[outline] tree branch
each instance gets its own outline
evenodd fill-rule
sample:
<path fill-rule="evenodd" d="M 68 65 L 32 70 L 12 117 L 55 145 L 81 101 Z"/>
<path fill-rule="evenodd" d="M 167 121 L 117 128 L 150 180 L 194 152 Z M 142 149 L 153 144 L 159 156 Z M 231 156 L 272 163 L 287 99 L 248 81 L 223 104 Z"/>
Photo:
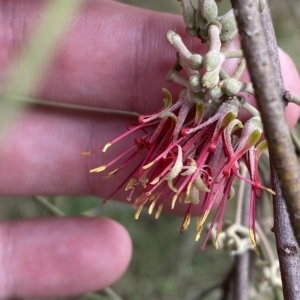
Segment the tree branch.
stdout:
<path fill-rule="evenodd" d="M 274 231 L 276 238 L 276 242 L 277 252 L 279 257 L 280 267 L 283 289 L 284 299 L 295 300 L 300 298 L 300 261 L 299 261 L 297 244 L 292 230 L 290 220 L 287 212 L 286 205 L 282 196 L 281 190 L 279 184 L 278 178 L 276 173 L 272 169 L 272 185 L 276 192 L 273 202 L 274 216 Z"/>
<path fill-rule="evenodd" d="M 278 88 L 279 93 L 282 99 L 286 91 L 284 86 L 283 81 L 280 62 L 278 52 L 278 48 L 274 29 L 270 12 L 270 10 L 267 4 L 265 8 L 261 14 L 261 18 L 262 24 L 266 38 L 268 50 L 271 62 L 272 65 L 274 70 L 273 75 L 274 75 L 274 79 Z"/>
<path fill-rule="evenodd" d="M 233 7 L 235 8 L 236 17 L 241 37 L 242 46 L 246 59 L 252 82 L 255 90 L 255 94 L 264 126 L 264 130 L 269 144 L 269 150 L 274 162 L 274 166 L 279 178 L 279 182 L 286 202 L 292 225 L 298 244 L 300 244 L 300 186 L 299 181 L 300 175 L 297 158 L 295 154 L 288 127 L 285 121 L 285 114 L 282 105 L 282 98 L 279 91 L 273 74 L 274 72 L 272 63 L 269 57 L 268 49 L 266 40 L 260 19 L 260 16 L 256 2 L 249 0 L 232 0 Z"/>
<path fill-rule="evenodd" d="M 289 132 L 285 122 L 284 113 L 283 102 L 285 91 L 282 78 L 275 35 L 268 6 L 261 15 L 262 26 L 261 24 L 258 10 L 251 1 L 236 1 L 232 0 L 233 5 L 236 9 L 236 13 L 243 47 L 254 86 L 266 133 L 269 144 L 272 169 L 272 184 L 276 194 L 273 200 L 274 210 L 274 230 L 276 238 L 276 243 L 280 264 L 283 286 L 283 291 L 285 299 L 300 299 L 299 276 L 299 258 L 297 254 L 298 249 L 294 234 L 291 228 L 291 224 L 287 210 L 287 205 L 291 217 L 294 231 L 297 237 L 298 245 L 300 236 L 299 217 L 299 186 L 298 182 L 299 174 L 297 160 L 292 145 Z M 282 194 L 283 189 L 284 198 Z"/>
<path fill-rule="evenodd" d="M 273 198 L 274 224 L 274 231 L 276 239 L 276 246 L 279 259 L 283 288 L 283 292 L 285 299 L 300 299 L 300 262 L 298 254 L 298 246 L 292 229 L 290 220 L 277 176 L 276 171 L 272 167 L 271 172 L 272 187 L 276 191 L 276 195 Z M 283 82 L 278 53 L 278 49 L 277 45 L 269 8 L 267 6 L 261 15 L 262 24 L 266 35 L 269 53 L 274 70 L 274 77 L 280 93 L 282 97 L 285 95 L 285 90 Z M 269 160 L 273 160 L 271 156 Z"/>

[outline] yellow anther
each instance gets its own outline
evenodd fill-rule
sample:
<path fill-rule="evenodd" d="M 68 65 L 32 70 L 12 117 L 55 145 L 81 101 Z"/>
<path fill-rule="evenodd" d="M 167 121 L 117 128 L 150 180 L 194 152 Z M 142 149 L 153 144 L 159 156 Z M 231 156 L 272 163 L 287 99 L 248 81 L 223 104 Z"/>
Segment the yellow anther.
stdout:
<path fill-rule="evenodd" d="M 131 178 L 127 184 L 125 188 L 125 191 L 127 191 L 133 188 L 136 183 L 136 179 L 135 178 Z"/>
<path fill-rule="evenodd" d="M 107 166 L 103 166 L 93 169 L 90 170 L 90 173 L 101 172 L 105 170 Z"/>
<path fill-rule="evenodd" d="M 157 210 L 155 217 L 155 219 L 158 219 L 160 215 L 163 208 L 163 204 L 160 204 Z"/>
<path fill-rule="evenodd" d="M 192 186 L 192 182 L 189 182 L 186 192 L 186 197 L 188 198 L 190 194 L 190 191 Z"/>
<path fill-rule="evenodd" d="M 112 175 L 116 174 L 119 170 L 119 168 L 116 169 L 108 173 L 108 175 L 112 176 Z"/>
<path fill-rule="evenodd" d="M 143 205 L 140 205 L 137 209 L 135 213 L 134 219 L 135 217 L 136 221 L 138 219 L 143 208 Z"/>
<path fill-rule="evenodd" d="M 197 223 L 197 227 L 203 226 L 207 218 L 210 211 L 208 210 L 206 210 L 203 216 L 199 217 Z"/>
<path fill-rule="evenodd" d="M 154 193 L 150 195 L 149 199 L 150 203 L 151 201 L 155 201 L 156 203 L 156 201 L 159 197 L 157 193 Z"/>
<path fill-rule="evenodd" d="M 200 239 L 201 233 L 203 229 L 203 226 L 197 226 L 196 234 L 195 239 L 195 241 L 198 241 Z"/>
<path fill-rule="evenodd" d="M 79 154 L 82 156 L 88 156 L 92 155 L 93 152 L 89 151 L 87 152 L 83 152 Z"/>
<path fill-rule="evenodd" d="M 254 249 L 257 255 L 260 255 L 257 245 L 254 233 L 252 229 L 250 227 L 249 231 L 249 235 L 252 245 L 253 243 Z"/>
<path fill-rule="evenodd" d="M 134 205 L 135 205 L 144 197 L 144 193 L 140 195 L 134 200 Z M 143 206 L 145 203 L 144 201 L 144 203 Z"/>
<path fill-rule="evenodd" d="M 148 212 L 149 215 L 151 215 L 155 206 L 156 202 L 157 201 L 153 201 L 149 207 Z"/>
<path fill-rule="evenodd" d="M 189 213 L 188 213 L 183 223 L 182 228 L 183 230 L 187 230 L 190 223 L 191 218 L 191 214 Z"/>
<path fill-rule="evenodd" d="M 158 175 L 154 180 L 149 183 L 152 185 L 154 185 L 159 182 L 160 178 Z"/>
<path fill-rule="evenodd" d="M 144 170 L 150 168 L 154 163 L 154 161 L 151 162 L 146 165 L 141 168 L 144 169 Z"/>
<path fill-rule="evenodd" d="M 221 230 L 218 230 L 216 234 L 216 236 L 214 242 L 214 246 L 217 250 L 218 248 L 218 241 L 219 235 L 221 232 Z"/>
<path fill-rule="evenodd" d="M 264 187 L 265 190 L 273 195 L 276 195 L 276 193 L 271 189 Z"/>
<path fill-rule="evenodd" d="M 174 195 L 172 199 L 171 208 L 174 209 L 176 202 L 176 201 L 178 197 L 177 193 L 176 195 Z"/>
<path fill-rule="evenodd" d="M 106 152 L 106 151 L 112 144 L 111 143 L 107 143 L 102 150 L 102 152 Z"/>
<path fill-rule="evenodd" d="M 140 184 L 144 187 L 142 188 L 145 188 L 147 187 L 148 179 L 145 177 L 143 177 L 140 182 L 142 183 Z"/>

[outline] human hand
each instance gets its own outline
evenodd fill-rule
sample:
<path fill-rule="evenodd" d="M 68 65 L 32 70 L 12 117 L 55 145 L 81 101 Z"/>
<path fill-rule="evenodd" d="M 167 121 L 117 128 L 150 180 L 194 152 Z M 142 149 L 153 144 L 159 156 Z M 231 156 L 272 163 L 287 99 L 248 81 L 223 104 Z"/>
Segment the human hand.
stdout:
<path fill-rule="evenodd" d="M 183 34 L 184 26 L 181 17 L 146 11 L 105 0 L 88 2 L 76 18 L 59 46 L 51 67 L 45 74 L 43 82 L 31 96 L 55 102 L 124 110 L 146 113 L 159 108 L 162 98 L 161 87 L 165 86 L 176 94 L 176 90 L 164 83 L 164 77 L 174 60 L 174 49 L 165 41 L 165 34 L 169 28 Z M 107 220 L 77 218 L 10 222 L 1 224 L 0 252 L 5 263 L 0 272 L 2 298 L 12 297 L 69 296 L 101 288 L 116 280 L 127 266 L 130 256 L 131 247 L 127 233 L 119 226 Z M 109 183 L 101 175 L 89 174 L 91 168 L 102 165 L 116 155 L 119 149 L 127 145 L 124 141 L 104 154 L 100 153 L 87 159 L 79 156 L 79 152 L 90 150 L 101 146 L 123 132 L 126 124 L 132 122 L 133 118 L 100 113 L 34 106 L 21 114 L 1 140 L 0 172 L 0 194 L 29 195 L 37 194 L 50 195 L 66 194 L 71 195 L 93 194 L 105 197 L 122 179 L 121 175 Z M 1 0 L 2 30 L 5 34 L 0 37 L 1 61 L 3 66 L 2 81 L 6 71 L 10 68 L 17 52 L 37 25 L 34 21 L 43 9 L 44 1 L 16 0 L 12 2 Z M 281 53 L 281 60 L 287 89 L 299 94 L 299 78 L 295 68 L 287 56 Z M 289 125 L 295 124 L 299 112 L 288 105 Z M 124 193 L 120 192 L 115 198 L 125 199 Z M 191 41 L 191 47 L 197 48 L 202 46 Z"/>

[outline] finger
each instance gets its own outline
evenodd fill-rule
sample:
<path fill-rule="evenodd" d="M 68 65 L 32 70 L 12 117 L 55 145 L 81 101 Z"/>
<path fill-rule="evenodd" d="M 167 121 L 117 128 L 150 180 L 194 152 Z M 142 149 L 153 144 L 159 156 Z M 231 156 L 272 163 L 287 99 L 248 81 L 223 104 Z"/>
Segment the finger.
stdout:
<path fill-rule="evenodd" d="M 183 31 L 184 27 L 181 17 L 162 13 L 153 12 L 125 5 L 112 1 L 88 1 L 73 18 L 66 33 L 62 36 L 54 54 L 50 69 L 44 70 L 43 79 L 33 96 L 47 100 L 109 108 L 115 108 L 132 111 L 142 111 L 153 109 L 153 103 L 160 105 L 162 85 L 166 85 L 164 79 L 168 70 L 172 65 L 177 54 L 166 40 L 165 35 L 168 29 Z M 35 33 L 39 26 L 39 22 L 43 19 L 47 1 L 25 0 L 7 1 L 1 0 L 0 13 L 3 24 L 2 29 L 4 33 L 0 38 L 1 52 L 4 54 L 0 58 L 3 73 L 11 68 L 21 49 Z"/>
<path fill-rule="evenodd" d="M 98 148 L 102 149 L 105 144 L 126 131 L 126 125 L 135 122 L 135 118 L 130 118 L 123 116 L 118 116 L 117 120 L 108 114 L 90 113 L 81 113 L 77 111 L 61 110 L 53 108 L 35 108 L 23 113 L 2 138 L 0 150 L 0 195 L 84 195 L 91 194 L 107 198 L 112 192 L 117 191 L 111 198 L 117 200 L 125 201 L 128 195 L 123 186 L 118 188 L 132 170 L 137 167 L 140 160 L 139 156 L 134 160 L 122 171 L 110 178 L 106 178 L 106 173 L 89 173 L 93 168 L 105 165 L 133 145 L 133 139 L 141 133 L 133 134 L 109 148 L 107 152 L 100 151 L 89 157 L 81 157 L 80 153 Z M 181 212 L 185 210 L 179 204 L 173 212 Z M 118 161 L 112 168 L 120 166 Z"/>
<path fill-rule="evenodd" d="M 38 194 L 49 195 L 66 194 L 70 195 L 87 194 L 92 194 L 104 197 L 109 195 L 116 189 L 138 162 L 133 160 L 124 171 L 107 180 L 102 173 L 89 173 L 89 170 L 99 166 L 105 165 L 133 145 L 134 134 L 127 137 L 111 147 L 104 153 L 100 151 L 88 158 L 80 156 L 81 152 L 92 150 L 103 146 L 126 131 L 126 124 L 136 122 L 136 119 L 122 116 L 114 117 L 108 114 L 91 113 L 63 110 L 52 108 L 40 108 L 35 107 L 22 114 L 6 133 L 0 142 L 0 183 L 0 194 L 13 195 L 27 195 Z M 113 198 L 125 200 L 127 195 L 123 186 Z M 292 117 L 288 118 L 288 122 L 293 122 L 297 119 L 295 113 Z M 118 163 L 111 168 L 118 167 Z"/>
<path fill-rule="evenodd" d="M 125 229 L 112 220 L 96 218 L 81 218 L 53 218 L 8 222 L 0 224 L 0 249 L 2 265 L 0 271 L 0 298 L 51 297 L 62 297 L 79 295 L 84 293 L 101 289 L 113 283 L 123 274 L 129 262 L 131 255 L 131 241 Z"/>
<path fill-rule="evenodd" d="M 284 85 L 286 90 L 295 93 L 296 95 L 300 95 L 300 79 L 296 67 L 291 59 L 286 53 L 279 49 L 279 55 Z M 290 102 L 286 108 L 286 110 L 287 122 L 290 128 L 294 127 L 294 126 L 298 120 L 300 115 L 300 109 L 298 105 L 291 103 Z"/>
<path fill-rule="evenodd" d="M 45 70 L 43 82 L 33 96 L 52 101 L 89 105 L 99 107 L 114 108 L 145 113 L 150 112 L 160 106 L 161 98 L 161 87 L 164 86 L 172 90 L 175 100 L 178 87 L 164 82 L 165 75 L 175 61 L 175 51 L 165 39 L 165 33 L 170 29 L 175 30 L 184 36 L 184 25 L 181 17 L 168 14 L 153 12 L 110 1 L 100 1 L 88 1 L 73 20 L 67 33 L 62 36 L 50 69 Z M 4 81 L 6 72 L 12 66 L 22 47 L 37 29 L 45 11 L 47 1 L 21 0 L 12 1 L 2 0 L 0 10 L 3 33 L 0 37 L 0 59 L 2 70 L 0 77 L 0 82 Z M 296 69 L 291 61 L 284 53 L 280 52 L 281 62 L 286 89 L 299 94 L 299 79 Z M 187 44 L 191 51 L 202 52 L 204 46 L 196 39 L 189 39 Z M 287 110 L 293 114 L 300 113 L 290 105 Z M 234 68 L 234 63 L 230 60 L 226 67 L 230 69 Z"/>
<path fill-rule="evenodd" d="M 89 173 L 90 169 L 103 164 L 117 156 L 120 149 L 126 149 L 132 142 L 131 138 L 119 144 L 104 156 L 101 151 L 89 158 L 80 156 L 81 152 L 92 150 L 101 146 L 126 130 L 126 123 L 131 123 L 132 119 L 120 116 L 116 122 L 110 115 L 63 110 L 52 108 L 39 108 L 35 107 L 21 114 L 18 119 L 6 132 L 2 137 L 0 151 L 0 181 L 3 180 L 0 186 L 0 194 L 30 195 L 35 194 L 51 195 L 66 194 L 70 195 L 87 194 L 96 194 L 104 182 L 104 194 L 111 188 L 107 184 L 107 180 L 103 181 L 103 178 Z"/>

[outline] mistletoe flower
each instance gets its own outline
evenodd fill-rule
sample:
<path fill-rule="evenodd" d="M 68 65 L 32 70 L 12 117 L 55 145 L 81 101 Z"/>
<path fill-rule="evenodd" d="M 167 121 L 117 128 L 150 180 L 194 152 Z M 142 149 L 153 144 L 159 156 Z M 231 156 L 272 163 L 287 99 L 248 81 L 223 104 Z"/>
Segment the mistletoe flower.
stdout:
<path fill-rule="evenodd" d="M 190 52 L 178 34 L 173 31 L 167 33 L 167 40 L 177 51 L 177 60 L 167 75 L 166 80 L 179 84 L 182 88 L 177 100 L 173 103 L 171 93 L 163 89 L 166 96 L 162 109 L 154 113 L 139 116 L 137 125 L 128 127 L 128 131 L 105 145 L 103 152 L 122 139 L 127 138 L 133 133 L 138 136 L 133 141 L 133 145 L 107 164 L 93 169 L 89 172 L 100 172 L 108 170 L 108 178 L 125 169 L 130 165 L 135 167 L 127 177 L 105 200 L 112 198 L 119 189 L 124 188 L 128 193 L 127 201 L 132 201 L 136 209 L 135 218 L 138 218 L 143 208 L 147 206 L 150 215 L 157 206 L 156 219 L 160 214 L 164 206 L 170 202 L 172 210 L 178 201 L 187 205 L 181 232 L 188 228 L 192 215 L 198 215 L 196 230 L 196 240 L 199 239 L 207 218 L 211 211 L 217 209 L 202 245 L 204 247 L 216 224 L 217 232 L 214 244 L 218 248 L 218 237 L 221 231 L 227 202 L 233 195 L 233 183 L 236 178 L 247 181 L 251 186 L 251 197 L 249 221 L 249 234 L 252 243 L 256 249 L 255 226 L 255 203 L 263 189 L 273 192 L 261 185 L 258 173 L 258 158 L 266 147 L 266 142 L 259 143 L 263 131 L 259 116 L 254 117 L 244 123 L 238 119 L 239 110 L 245 109 L 257 115 L 257 110 L 245 101 L 242 92 L 253 94 L 252 83 L 243 82 L 240 78 L 246 66 L 242 50 L 228 52 L 222 44 L 231 40 L 237 32 L 232 10 L 218 18 L 218 9 L 214 0 L 199 1 L 199 6 L 196 10 L 189 0 L 181 0 L 187 29 L 190 34 L 198 37 L 208 45 L 208 51 L 202 55 Z M 240 59 L 237 69 L 230 77 L 223 68 L 223 62 L 232 58 Z M 242 162 L 247 166 L 249 177 L 241 176 L 239 169 Z M 88 155 L 96 151 L 83 154 Z"/>
<path fill-rule="evenodd" d="M 235 177 L 241 177 L 239 173 L 239 162 L 244 158 L 251 174 L 250 179 L 242 178 L 253 185 L 253 193 L 251 201 L 250 232 L 251 241 L 255 244 L 254 212 L 255 200 L 262 188 L 258 178 L 257 163 L 259 155 L 254 147 L 261 135 L 262 128 L 258 118 L 251 118 L 244 126 L 237 116 L 242 104 L 238 97 L 233 97 L 222 103 L 219 107 L 206 110 L 204 104 L 193 104 L 187 90 L 183 89 L 177 102 L 173 105 L 170 93 L 165 89 L 166 97 L 163 109 L 151 115 L 143 115 L 139 117 L 139 124 L 131 128 L 127 132 L 104 146 L 104 152 L 111 146 L 135 131 L 139 131 L 143 134 L 134 140 L 134 145 L 106 165 L 91 170 L 91 172 L 101 172 L 119 163 L 118 167 L 109 172 L 108 176 L 112 176 L 137 159 L 136 167 L 107 199 L 113 197 L 116 192 L 123 187 L 128 193 L 127 201 L 134 199 L 135 216 L 136 220 L 145 205 L 149 205 L 149 214 L 157 206 L 156 218 L 158 218 L 166 201 L 171 198 L 171 207 L 174 208 L 178 199 L 186 204 L 187 208 L 181 230 L 182 232 L 188 228 L 192 214 L 200 206 L 196 231 L 196 241 L 199 237 L 206 219 L 213 207 L 217 205 L 217 211 L 203 245 L 204 246 L 214 224 L 218 219 L 218 234 L 222 229 L 222 225 L 226 204 L 232 193 L 232 185 Z M 243 128 L 237 142 L 233 143 L 233 133 L 237 127 Z M 188 112 L 194 112 L 194 117 L 188 117 Z M 215 244 L 217 248 L 217 237 Z"/>
<path fill-rule="evenodd" d="M 255 233 L 255 200 L 260 197 L 262 189 L 266 190 L 271 193 L 275 193 L 273 191 L 261 185 L 258 173 L 258 160 L 261 154 L 267 147 L 266 141 L 263 141 L 256 146 L 260 138 L 263 131 L 261 122 L 259 117 L 254 117 L 247 121 L 243 127 L 242 123 L 239 120 L 235 119 L 226 128 L 222 136 L 222 144 L 226 158 L 224 163 L 218 170 L 218 174 L 215 178 L 215 182 L 211 182 L 211 186 L 216 185 L 216 194 L 209 194 L 205 197 L 200 210 L 198 222 L 196 239 L 198 239 L 203 228 L 203 225 L 211 209 L 215 203 L 217 198 L 217 194 L 223 189 L 223 196 L 219 202 L 217 211 L 214 217 L 203 245 L 204 247 L 216 221 L 218 218 L 217 232 L 214 245 L 218 248 L 218 236 L 222 230 L 222 226 L 226 203 L 231 197 L 231 189 L 234 178 L 237 177 L 251 184 L 251 195 L 249 219 L 249 235 L 257 253 Z M 240 175 L 239 170 L 239 165 L 242 160 L 244 161 L 248 169 L 251 178 L 249 179 Z M 235 127 L 243 128 L 239 138 L 237 142 L 233 145 L 232 132 Z"/>

